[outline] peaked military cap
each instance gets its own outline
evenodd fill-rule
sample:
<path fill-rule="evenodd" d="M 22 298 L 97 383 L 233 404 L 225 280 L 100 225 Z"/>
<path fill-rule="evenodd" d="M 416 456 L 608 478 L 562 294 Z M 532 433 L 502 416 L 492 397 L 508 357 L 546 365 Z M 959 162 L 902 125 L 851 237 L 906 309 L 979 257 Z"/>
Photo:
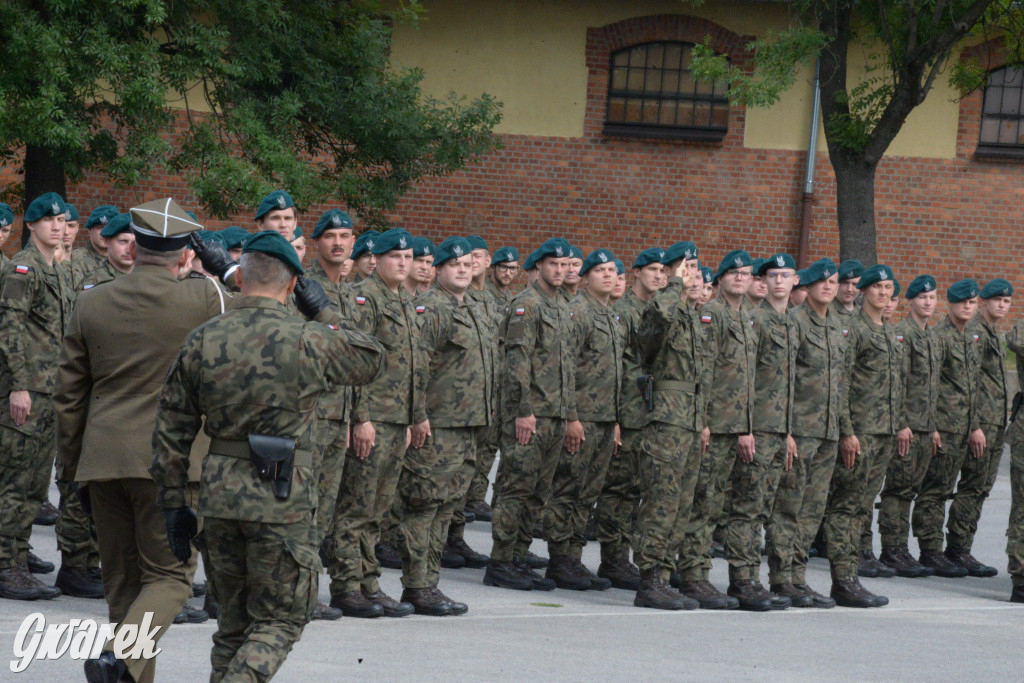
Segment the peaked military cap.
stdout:
<path fill-rule="evenodd" d="M 417 257 L 434 255 L 436 248 L 432 241 L 425 237 L 417 236 L 412 239 L 413 258 Z"/>
<path fill-rule="evenodd" d="M 269 194 L 259 203 L 254 220 L 259 220 L 268 213 L 275 210 L 281 210 L 295 207 L 294 203 L 289 193 L 283 190 L 275 190 Z"/>
<path fill-rule="evenodd" d="M 625 275 L 625 268 L 624 263 L 621 259 L 615 258 L 614 261 L 616 266 L 616 270 L 618 275 Z"/>
<path fill-rule="evenodd" d="M 477 235 L 469 235 L 465 237 L 471 246 L 472 250 L 482 249 L 484 250 L 488 250 L 488 246 L 485 240 L 481 236 Z"/>
<path fill-rule="evenodd" d="M 983 300 L 995 297 L 1008 297 L 1013 296 L 1013 287 L 1011 283 L 1004 279 L 998 278 L 990 281 L 981 289 L 980 296 Z"/>
<path fill-rule="evenodd" d="M 700 266 L 700 271 L 702 279 L 705 284 L 713 284 L 715 279 L 715 275 L 711 268 L 707 266 Z"/>
<path fill-rule="evenodd" d="M 796 263 L 794 258 L 788 253 L 778 253 L 766 259 L 757 259 L 761 261 L 760 267 L 755 269 L 755 274 L 760 275 L 765 275 L 768 270 L 777 269 L 789 269 L 796 270 Z"/>
<path fill-rule="evenodd" d="M 118 209 L 111 205 L 101 205 L 93 210 L 88 219 L 86 225 L 86 229 L 101 228 L 120 213 Z"/>
<path fill-rule="evenodd" d="M 838 268 L 834 262 L 828 258 L 824 258 L 815 262 L 800 272 L 800 286 L 808 286 L 817 282 L 828 279 L 833 275 L 837 274 Z"/>
<path fill-rule="evenodd" d="M 294 247 L 276 230 L 264 230 L 253 235 L 246 240 L 243 249 L 243 253 L 260 252 L 276 258 L 284 263 L 297 275 L 302 275 L 304 271 Z"/>
<path fill-rule="evenodd" d="M 891 268 L 882 264 L 877 264 L 868 268 L 864 269 L 856 286 L 859 289 L 863 289 L 875 283 L 895 280 L 894 274 Z"/>
<path fill-rule="evenodd" d="M 840 282 L 861 277 L 865 269 L 862 263 L 857 260 L 847 260 L 840 263 L 838 270 Z"/>
<path fill-rule="evenodd" d="M 65 213 L 66 221 L 72 221 L 76 222 L 80 220 L 80 216 L 79 212 L 75 206 L 69 203 L 66 203 L 66 209 Z"/>
<path fill-rule="evenodd" d="M 680 260 L 691 260 L 699 258 L 699 251 L 696 245 L 691 241 L 682 241 L 674 244 L 665 250 L 661 258 L 661 264 L 668 265 Z"/>
<path fill-rule="evenodd" d="M 394 250 L 411 250 L 413 247 L 412 243 L 413 239 L 411 234 L 403 228 L 392 228 L 379 235 L 374 241 L 370 248 L 370 252 L 375 255 L 381 255 Z"/>
<path fill-rule="evenodd" d="M 908 300 L 916 298 L 919 294 L 923 293 L 936 291 L 937 286 L 934 278 L 930 275 L 920 275 L 914 278 L 909 285 L 905 295 Z"/>
<path fill-rule="evenodd" d="M 507 247 L 502 247 L 495 251 L 491 261 L 492 266 L 502 263 L 515 262 L 519 262 L 519 254 L 516 248 L 505 246 Z"/>
<path fill-rule="evenodd" d="M 652 264 L 661 264 L 662 259 L 666 252 L 664 249 L 655 247 L 645 249 L 638 254 L 631 268 L 642 268 Z"/>
<path fill-rule="evenodd" d="M 227 251 L 233 249 L 243 246 L 244 241 L 252 235 L 248 230 L 238 226 L 231 226 L 215 233 Z"/>
<path fill-rule="evenodd" d="M 142 247 L 158 251 L 173 251 L 188 246 L 189 234 L 204 228 L 171 198 L 166 198 L 148 202 L 130 209 L 132 228 L 135 233 L 137 244 Z"/>
<path fill-rule="evenodd" d="M 25 223 L 31 223 L 37 221 L 46 216 L 63 216 L 66 212 L 66 203 L 60 195 L 54 192 L 47 192 L 33 200 L 29 205 L 23 217 Z"/>
<path fill-rule="evenodd" d="M 741 250 L 734 250 L 727 253 L 720 263 L 720 265 L 715 275 L 715 280 L 720 279 L 726 272 L 748 266 L 752 266 L 752 260 L 748 252 Z"/>
<path fill-rule="evenodd" d="M 441 244 L 437 246 L 434 252 L 434 265 L 439 266 L 450 260 L 459 258 L 471 254 L 472 250 L 471 244 L 466 238 L 458 236 L 453 236 L 444 240 Z"/>
<path fill-rule="evenodd" d="M 111 238 L 123 232 L 130 231 L 132 228 L 131 213 L 120 213 L 112 219 L 105 225 L 100 233 L 102 237 Z"/>
<path fill-rule="evenodd" d="M 14 219 L 14 212 L 8 204 L 0 202 L 0 228 L 13 225 Z"/>
<path fill-rule="evenodd" d="M 352 252 L 351 257 L 354 260 L 364 255 L 371 253 L 371 250 L 381 233 L 375 230 L 367 230 L 360 234 L 355 241 Z"/>
<path fill-rule="evenodd" d="M 609 250 L 604 248 L 600 248 L 590 253 L 584 260 L 579 272 L 581 276 L 587 273 L 591 269 L 597 266 L 607 263 L 614 263 L 615 259 L 614 254 Z"/>
<path fill-rule="evenodd" d="M 352 220 L 348 213 L 339 209 L 331 209 L 322 214 L 317 222 L 311 236 L 314 239 L 318 239 L 325 230 L 338 229 L 343 229 L 352 230 L 354 225 Z"/>
<path fill-rule="evenodd" d="M 972 279 L 964 279 L 955 283 L 948 288 L 946 294 L 948 302 L 957 303 L 979 296 L 979 285 Z"/>

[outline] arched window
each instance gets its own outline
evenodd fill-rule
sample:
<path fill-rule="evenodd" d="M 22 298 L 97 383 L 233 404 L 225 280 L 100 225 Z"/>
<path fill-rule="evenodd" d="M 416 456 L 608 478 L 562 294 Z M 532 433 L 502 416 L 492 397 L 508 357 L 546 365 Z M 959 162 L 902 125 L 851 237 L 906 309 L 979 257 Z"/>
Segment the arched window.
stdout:
<path fill-rule="evenodd" d="M 1008 66 L 990 72 L 985 88 L 979 139 L 979 151 L 997 155 L 1001 153 L 1019 156 L 1024 151 L 1024 72 L 1019 67 Z"/>
<path fill-rule="evenodd" d="M 728 87 L 726 83 L 711 83 L 696 80 L 690 69 L 692 43 L 664 41 L 639 44 L 612 53 L 609 82 L 608 103 L 604 129 L 604 134 L 652 137 L 662 137 L 720 141 L 727 133 L 729 116 Z"/>

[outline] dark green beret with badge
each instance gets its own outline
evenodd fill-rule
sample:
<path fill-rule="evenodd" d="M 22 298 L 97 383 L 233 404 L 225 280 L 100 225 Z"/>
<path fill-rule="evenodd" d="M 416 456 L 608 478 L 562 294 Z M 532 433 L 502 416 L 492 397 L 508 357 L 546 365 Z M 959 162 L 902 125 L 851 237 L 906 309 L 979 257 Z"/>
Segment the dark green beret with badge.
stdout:
<path fill-rule="evenodd" d="M 758 257 L 759 258 L 752 258 L 751 262 L 752 272 L 752 276 L 760 276 L 763 274 L 759 271 L 767 261 L 767 259 Z"/>
<path fill-rule="evenodd" d="M 266 196 L 259 204 L 254 220 L 260 220 L 268 213 L 275 210 L 281 210 L 295 207 L 294 203 L 290 195 L 285 190 L 275 190 Z"/>
<path fill-rule="evenodd" d="M 583 251 L 578 247 L 570 244 L 570 249 L 569 258 L 584 259 L 584 255 Z"/>
<path fill-rule="evenodd" d="M 14 212 L 8 204 L 0 202 L 0 228 L 7 227 L 13 225 L 14 219 Z"/>
<path fill-rule="evenodd" d="M 243 246 L 244 241 L 253 234 L 239 226 L 231 226 L 216 233 L 226 250 L 236 249 Z"/>
<path fill-rule="evenodd" d="M 906 292 L 906 298 L 909 300 L 916 298 L 919 294 L 936 291 L 937 285 L 935 279 L 930 275 L 925 274 L 915 277 L 910 284 Z"/>
<path fill-rule="evenodd" d="M 319 238 L 325 230 L 342 229 L 352 230 L 354 224 L 349 214 L 343 210 L 337 209 L 332 209 L 325 212 L 317 222 L 311 236 L 314 239 Z"/>
<path fill-rule="evenodd" d="M 666 249 L 660 259 L 660 262 L 664 265 L 670 265 L 680 260 L 691 260 L 699 258 L 699 251 L 696 245 L 691 241 L 681 241 L 672 245 Z"/>
<path fill-rule="evenodd" d="M 726 254 L 720 263 L 714 279 L 718 280 L 728 271 L 745 267 L 752 266 L 752 260 L 748 252 L 744 250 L 733 250 Z"/>
<path fill-rule="evenodd" d="M 828 258 L 824 258 L 815 262 L 800 272 L 800 286 L 808 286 L 820 281 L 826 280 L 838 272 L 838 268 L 834 262 Z"/>
<path fill-rule="evenodd" d="M 502 247 L 495 251 L 491 261 L 492 266 L 503 263 L 516 262 L 519 260 L 519 253 L 515 247 Z"/>
<path fill-rule="evenodd" d="M 80 215 L 76 207 L 70 203 L 66 203 L 66 208 L 65 215 L 66 221 L 72 222 L 76 222 L 80 220 Z"/>
<path fill-rule="evenodd" d="M 947 299 L 950 303 L 958 303 L 979 296 L 979 287 L 977 282 L 972 279 L 964 279 L 955 283 L 948 288 L 946 293 Z"/>
<path fill-rule="evenodd" d="M 480 249 L 484 250 L 488 250 L 488 246 L 485 240 L 481 236 L 477 235 L 469 235 L 465 237 L 471 246 L 472 250 L 476 250 Z"/>
<path fill-rule="evenodd" d="M 118 209 L 111 205 L 101 205 L 93 210 L 86 223 L 86 229 L 100 228 L 104 227 L 112 219 L 120 213 Z"/>
<path fill-rule="evenodd" d="M 355 241 L 352 252 L 351 257 L 354 260 L 364 255 L 371 253 L 370 251 L 375 243 L 376 239 L 380 236 L 380 232 L 375 230 L 367 230 L 360 234 Z"/>
<path fill-rule="evenodd" d="M 537 257 L 538 250 L 534 250 L 527 258 L 523 264 L 523 268 L 526 272 L 534 269 L 538 260 L 538 255 Z"/>
<path fill-rule="evenodd" d="M 471 244 L 466 238 L 458 236 L 453 236 L 444 240 L 434 251 L 434 265 L 439 266 L 452 259 L 456 259 L 471 254 L 472 250 Z"/>
<path fill-rule="evenodd" d="M 302 275 L 304 271 L 294 248 L 288 241 L 275 230 L 264 230 L 253 235 L 247 239 L 243 248 L 243 254 L 254 252 L 259 252 L 276 258 L 286 265 L 297 275 Z"/>
<path fill-rule="evenodd" d="M 665 253 L 665 250 L 657 247 L 654 247 L 645 249 L 639 253 L 631 267 L 635 269 L 645 267 L 652 264 L 661 264 L 661 260 Z"/>
<path fill-rule="evenodd" d="M 547 257 L 562 258 L 569 258 L 573 248 L 571 246 L 568 241 L 561 238 L 550 238 L 540 245 L 531 256 L 536 264 Z"/>
<path fill-rule="evenodd" d="M 894 288 L 892 296 L 893 298 L 898 297 L 901 291 L 901 286 L 898 280 L 894 278 L 893 280 Z"/>
<path fill-rule="evenodd" d="M 625 269 L 624 262 L 620 259 L 616 258 L 614 260 L 616 267 L 616 271 L 618 275 L 625 275 Z"/>
<path fill-rule="evenodd" d="M 417 236 L 412 239 L 413 258 L 433 255 L 436 249 L 435 245 L 432 241 L 425 237 Z"/>
<path fill-rule="evenodd" d="M 300 226 L 296 226 L 294 230 L 290 241 L 293 241 L 303 237 L 304 234 Z"/>
<path fill-rule="evenodd" d="M 705 284 L 713 284 L 715 279 L 715 275 L 713 270 L 707 266 L 700 266 L 700 271 L 702 279 Z"/>
<path fill-rule="evenodd" d="M 375 255 L 382 255 L 391 251 L 398 250 L 411 250 L 413 237 L 407 230 L 400 228 L 393 228 L 386 231 L 377 237 L 370 248 L 370 252 Z"/>
<path fill-rule="evenodd" d="M 600 248 L 590 253 L 584 260 L 579 272 L 580 277 L 584 275 L 591 269 L 597 266 L 609 263 L 614 263 L 615 259 L 614 254 L 609 250 L 604 248 Z"/>
<path fill-rule="evenodd" d="M 1004 279 L 998 278 L 990 281 L 980 290 L 980 298 L 987 299 L 997 297 L 1013 297 L 1013 287 L 1011 283 Z"/>
<path fill-rule="evenodd" d="M 60 195 L 54 192 L 47 192 L 33 200 L 29 205 L 23 217 L 24 223 L 31 223 L 37 221 L 46 216 L 63 216 L 66 212 L 66 203 Z"/>
<path fill-rule="evenodd" d="M 107 238 L 111 238 L 121 233 L 130 231 L 132 228 L 131 213 L 120 213 L 108 222 L 101 231 L 101 236 Z"/>
<path fill-rule="evenodd" d="M 787 269 L 796 270 L 796 263 L 794 258 L 788 253 L 778 253 L 766 259 L 760 259 L 762 262 L 759 267 L 755 267 L 754 273 L 763 276 L 767 274 L 767 271 L 775 269 Z"/>
<path fill-rule="evenodd" d="M 876 283 L 895 280 L 893 272 L 891 268 L 882 264 L 877 264 L 864 270 L 861 275 L 856 287 L 858 289 L 864 289 Z"/>
<path fill-rule="evenodd" d="M 861 277 L 865 269 L 862 263 L 857 260 L 847 260 L 840 263 L 838 270 L 840 282 Z"/>
<path fill-rule="evenodd" d="M 805 279 L 805 270 L 801 269 L 796 271 L 796 275 L 798 279 L 793 288 L 794 290 L 799 288 L 805 286 L 804 277 Z"/>

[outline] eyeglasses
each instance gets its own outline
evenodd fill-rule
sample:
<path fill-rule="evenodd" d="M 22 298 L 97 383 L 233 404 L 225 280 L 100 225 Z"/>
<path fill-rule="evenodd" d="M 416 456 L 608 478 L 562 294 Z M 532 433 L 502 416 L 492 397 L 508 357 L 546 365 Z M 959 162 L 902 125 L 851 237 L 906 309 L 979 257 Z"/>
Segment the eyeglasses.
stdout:
<path fill-rule="evenodd" d="M 738 280 L 750 279 L 754 276 L 751 271 L 730 270 L 723 275 L 723 277 L 731 277 Z"/>
<path fill-rule="evenodd" d="M 768 279 L 773 279 L 782 281 L 791 279 L 796 274 L 792 273 L 783 271 L 784 272 L 771 272 L 767 273 L 765 277 Z"/>
<path fill-rule="evenodd" d="M 497 269 L 502 271 L 506 273 L 515 273 L 519 270 L 519 266 L 515 265 L 500 264 L 494 267 Z"/>

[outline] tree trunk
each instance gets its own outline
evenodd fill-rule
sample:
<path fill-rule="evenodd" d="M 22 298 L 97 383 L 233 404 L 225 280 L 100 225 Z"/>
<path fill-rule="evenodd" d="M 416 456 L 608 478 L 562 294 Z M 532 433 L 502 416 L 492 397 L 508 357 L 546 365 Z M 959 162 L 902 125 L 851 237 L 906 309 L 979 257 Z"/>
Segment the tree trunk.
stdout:
<path fill-rule="evenodd" d="M 840 255 L 841 260 L 855 259 L 860 261 L 866 266 L 877 264 L 874 201 L 875 196 L 874 187 L 877 164 L 868 162 L 856 154 L 831 153 L 831 160 L 836 179 L 837 220 L 839 229 Z"/>
<path fill-rule="evenodd" d="M 46 148 L 32 145 L 26 145 L 24 168 L 25 177 L 24 184 L 24 204 L 26 208 L 33 199 L 47 192 L 56 192 L 66 198 L 66 180 L 63 162 Z M 23 229 L 22 234 L 22 248 L 27 244 L 29 237 L 28 231 Z"/>

